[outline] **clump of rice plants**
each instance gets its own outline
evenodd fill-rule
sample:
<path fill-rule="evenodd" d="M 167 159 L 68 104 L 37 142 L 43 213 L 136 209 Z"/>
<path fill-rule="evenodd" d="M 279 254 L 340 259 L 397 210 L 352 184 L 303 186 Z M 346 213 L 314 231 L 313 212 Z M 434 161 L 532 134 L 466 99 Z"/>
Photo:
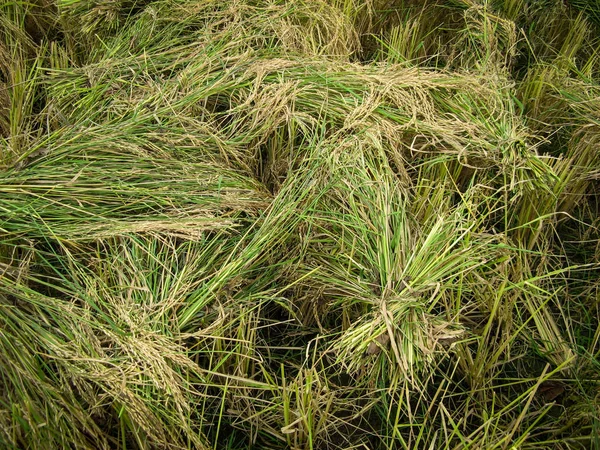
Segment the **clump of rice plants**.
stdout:
<path fill-rule="evenodd" d="M 600 449 L 600 109 L 599 10 L 597 2 L 505 0 L 410 1 L 302 0 L 139 1 L 41 0 L 0 4 L 0 448 L 189 449 Z"/>

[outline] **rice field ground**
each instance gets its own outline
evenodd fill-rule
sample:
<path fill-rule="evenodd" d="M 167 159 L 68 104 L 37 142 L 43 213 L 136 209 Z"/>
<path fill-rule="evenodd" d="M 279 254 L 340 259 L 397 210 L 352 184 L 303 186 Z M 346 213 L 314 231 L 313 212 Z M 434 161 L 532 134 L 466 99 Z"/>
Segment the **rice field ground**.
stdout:
<path fill-rule="evenodd" d="M 600 2 L 596 0 L 386 0 L 14 0 L 0 3 L 0 449 L 418 449 L 600 449 Z"/>

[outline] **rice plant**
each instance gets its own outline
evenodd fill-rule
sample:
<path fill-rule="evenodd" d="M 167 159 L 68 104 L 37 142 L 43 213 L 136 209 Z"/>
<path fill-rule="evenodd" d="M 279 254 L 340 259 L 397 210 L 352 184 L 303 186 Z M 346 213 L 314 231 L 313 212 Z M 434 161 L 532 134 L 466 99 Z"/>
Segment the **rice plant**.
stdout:
<path fill-rule="evenodd" d="M 600 449 L 600 152 L 599 9 L 594 1 L 463 0 L 441 1 L 267 0 L 146 0 L 142 1 L 40 0 L 0 4 L 0 448 L 155 449 Z"/>

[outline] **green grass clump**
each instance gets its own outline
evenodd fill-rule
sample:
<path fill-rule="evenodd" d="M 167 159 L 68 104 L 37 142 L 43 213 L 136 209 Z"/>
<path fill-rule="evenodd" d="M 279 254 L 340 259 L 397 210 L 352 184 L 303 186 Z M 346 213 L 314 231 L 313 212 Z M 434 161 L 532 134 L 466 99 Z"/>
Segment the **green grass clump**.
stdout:
<path fill-rule="evenodd" d="M 597 2 L 504 0 L 411 1 L 303 0 L 137 1 L 43 0 L 0 4 L 0 448 L 331 449 L 600 449 L 600 151 L 599 9 Z"/>

